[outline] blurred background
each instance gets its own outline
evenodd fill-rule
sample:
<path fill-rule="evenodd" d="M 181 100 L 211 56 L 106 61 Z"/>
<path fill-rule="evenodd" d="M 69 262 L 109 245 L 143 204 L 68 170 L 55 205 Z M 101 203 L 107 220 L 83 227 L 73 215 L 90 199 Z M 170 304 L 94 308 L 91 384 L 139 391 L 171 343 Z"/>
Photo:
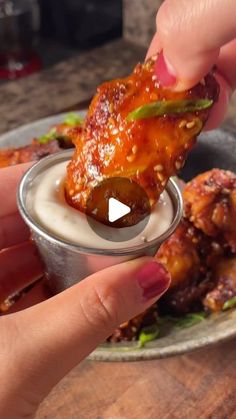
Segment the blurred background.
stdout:
<path fill-rule="evenodd" d="M 46 68 L 81 51 L 95 47 L 111 40 L 122 36 L 122 0 L 8 0 L 0 0 L 0 80 L 14 79 L 25 76 L 41 69 Z"/>

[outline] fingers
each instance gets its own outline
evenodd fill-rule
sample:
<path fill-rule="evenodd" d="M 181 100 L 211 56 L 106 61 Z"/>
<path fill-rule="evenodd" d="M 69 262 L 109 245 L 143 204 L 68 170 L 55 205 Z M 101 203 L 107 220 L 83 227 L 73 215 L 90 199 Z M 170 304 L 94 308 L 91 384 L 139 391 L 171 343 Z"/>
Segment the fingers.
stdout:
<path fill-rule="evenodd" d="M 30 234 L 29 230 L 24 222 L 18 212 L 13 214 L 7 215 L 1 218 L 0 219 L 0 251 L 5 248 L 19 244 L 29 239 Z"/>
<path fill-rule="evenodd" d="M 220 124 L 224 119 L 229 101 L 230 93 L 231 95 L 231 90 L 228 84 L 224 78 L 219 74 L 215 74 L 215 76 L 220 86 L 219 96 L 218 100 L 214 105 L 211 111 L 208 119 L 204 127 L 204 130 L 210 130 L 215 128 L 220 125 Z"/>
<path fill-rule="evenodd" d="M 236 37 L 236 27 L 235 22 L 236 8 L 236 4 L 235 0 L 229 0 L 225 1 L 219 0 L 200 0 L 196 1 L 192 0 L 166 0 L 161 6 L 157 15 L 157 35 L 155 39 L 158 40 L 157 50 L 162 49 L 166 66 L 164 67 L 162 62 L 160 62 L 161 71 L 158 74 L 161 82 L 161 74 L 166 72 L 175 77 L 175 90 L 184 90 L 193 86 L 207 73 L 211 70 L 212 66 L 216 63 L 222 47 Z M 232 65 L 232 59 L 230 74 L 235 73 L 236 64 Z M 151 47 L 151 52 L 155 51 L 153 43 Z M 230 55 L 232 58 L 232 45 Z"/>
<path fill-rule="evenodd" d="M 162 50 L 161 44 L 160 44 L 158 35 L 156 32 L 152 40 L 147 53 L 146 58 L 147 59 L 153 56 L 158 53 Z"/>
<path fill-rule="evenodd" d="M 17 190 L 20 180 L 25 172 L 32 166 L 32 163 L 25 163 L 27 164 L 22 164 L 5 168 L 0 169 L 0 200 L 1 204 L 0 209 L 0 218 L 4 217 L 10 214 L 13 214 L 17 212 L 17 208 L 16 199 Z"/>
<path fill-rule="evenodd" d="M 236 87 L 236 39 L 227 44 L 222 48 L 221 48 L 219 57 L 217 62 L 217 66 L 218 70 L 224 77 L 231 89 L 235 89 Z"/>
<path fill-rule="evenodd" d="M 15 246 L 5 250 L 0 251 L 0 264 L 1 268 L 0 273 L 0 301 L 4 301 L 10 295 L 17 292 L 21 290 L 41 277 L 43 273 L 42 265 L 38 256 L 37 250 L 33 242 L 26 242 L 20 245 Z"/>
<path fill-rule="evenodd" d="M 164 268 L 150 258 L 143 258 L 112 267 L 93 275 L 62 293 L 40 304 L 29 309 L 4 318 L 5 320 L 14 321 L 19 329 L 27 331 L 27 336 L 23 341 L 22 337 L 19 346 L 15 345 L 15 357 L 20 363 L 20 368 L 23 369 L 26 382 L 30 382 L 33 390 L 43 398 L 58 381 L 72 368 L 87 355 L 100 343 L 106 339 L 119 324 L 135 316 L 149 307 L 168 288 L 170 279 Z"/>

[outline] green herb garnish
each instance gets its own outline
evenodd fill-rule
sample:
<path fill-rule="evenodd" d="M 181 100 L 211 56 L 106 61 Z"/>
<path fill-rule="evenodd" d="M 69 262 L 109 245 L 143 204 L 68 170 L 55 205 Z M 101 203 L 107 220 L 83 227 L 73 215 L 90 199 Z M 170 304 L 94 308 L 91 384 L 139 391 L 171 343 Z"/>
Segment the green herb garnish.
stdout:
<path fill-rule="evenodd" d="M 169 315 L 158 317 L 157 322 L 149 326 L 142 328 L 138 338 L 138 344 L 139 348 L 144 347 L 147 342 L 150 342 L 167 334 L 174 328 L 187 328 L 196 325 L 207 317 L 207 314 L 204 312 L 199 312 L 195 313 L 189 313 L 183 316 L 179 317 L 169 316 Z M 235 303 L 236 305 L 236 300 Z"/>
<path fill-rule="evenodd" d="M 128 114 L 127 119 L 128 121 L 132 121 L 154 117 L 159 116 L 180 114 L 183 113 L 199 111 L 210 108 L 213 104 L 213 100 L 206 99 L 202 99 L 196 100 L 186 99 L 188 100 L 164 100 L 150 103 L 137 108 Z"/>
<path fill-rule="evenodd" d="M 57 132 L 55 127 L 53 128 L 46 134 L 38 138 L 39 143 L 44 144 L 45 144 L 57 138 Z"/>
<path fill-rule="evenodd" d="M 62 140 L 67 141 L 67 140 L 66 136 L 61 133 L 58 133 L 56 127 L 54 127 L 46 134 L 38 138 L 39 143 L 44 144 L 45 144 L 53 140 Z M 74 113 L 69 113 L 63 122 L 64 123 L 72 127 L 77 125 L 81 125 L 83 122 L 83 118 L 78 115 Z"/>
<path fill-rule="evenodd" d="M 224 311 L 232 308 L 236 306 L 236 296 L 233 297 L 225 302 L 222 309 L 224 310 Z"/>
<path fill-rule="evenodd" d="M 64 123 L 70 126 L 82 125 L 84 120 L 83 119 L 82 117 L 74 113 L 69 113 L 66 117 L 64 121 Z"/>
<path fill-rule="evenodd" d="M 140 348 L 144 346 L 145 346 L 146 343 L 155 340 L 159 335 L 160 331 L 158 325 L 154 324 L 154 325 L 143 328 L 140 333 L 138 338 L 139 346 Z"/>
<path fill-rule="evenodd" d="M 179 318 L 175 323 L 175 327 L 182 328 L 187 328 L 199 323 L 200 322 L 206 318 L 206 313 L 204 312 L 199 312 L 197 313 L 189 313 L 184 316 Z"/>

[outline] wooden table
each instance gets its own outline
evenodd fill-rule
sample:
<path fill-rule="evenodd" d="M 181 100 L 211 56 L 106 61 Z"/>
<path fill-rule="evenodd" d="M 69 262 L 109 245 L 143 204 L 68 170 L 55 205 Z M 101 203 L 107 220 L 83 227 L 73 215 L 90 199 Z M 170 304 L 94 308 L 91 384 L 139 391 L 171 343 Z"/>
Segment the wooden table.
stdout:
<path fill-rule="evenodd" d="M 190 354 L 160 360 L 125 363 L 105 363 L 93 362 L 86 360 L 62 380 L 40 407 L 36 419 L 175 419 L 193 419 L 197 418 L 222 419 L 236 419 L 236 339 L 210 348 L 206 348 Z M 88 100 L 70 107 L 62 111 L 71 111 L 88 107 Z"/>
<path fill-rule="evenodd" d="M 160 360 L 129 363 L 100 363 L 85 361 L 71 372 L 52 392 L 39 409 L 37 419 L 49 418 L 58 419 L 193 419 L 197 418 L 226 419 L 236 418 L 236 340 L 186 355 Z"/>

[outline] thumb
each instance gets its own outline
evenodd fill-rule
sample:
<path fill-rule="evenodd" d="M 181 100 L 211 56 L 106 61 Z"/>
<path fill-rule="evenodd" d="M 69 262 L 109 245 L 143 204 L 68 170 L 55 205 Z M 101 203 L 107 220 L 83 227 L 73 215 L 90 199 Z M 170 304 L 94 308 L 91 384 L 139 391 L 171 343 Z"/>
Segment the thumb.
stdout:
<path fill-rule="evenodd" d="M 108 268 L 87 278 L 78 284 L 48 300 L 26 310 L 5 317 L 4 320 L 14 324 L 13 331 L 25 331 L 20 336 L 14 337 L 14 348 L 12 364 L 19 373 L 14 374 L 14 388 L 19 398 L 19 391 L 29 392 L 37 395 L 41 401 L 56 383 L 111 334 L 115 327 L 145 310 L 157 300 L 169 286 L 170 278 L 164 267 L 148 256 Z"/>
<path fill-rule="evenodd" d="M 157 16 L 157 26 L 158 50 L 163 50 L 164 58 L 160 54 L 157 66 L 157 71 L 160 81 L 163 78 L 173 83 L 173 77 L 176 77 L 176 83 L 175 90 L 184 90 L 190 88 L 206 75 L 217 61 L 220 52 L 220 48 L 236 37 L 236 26 L 235 22 L 236 8 L 236 4 L 235 0 L 207 0 L 177 0 L 166 0 L 159 9 Z M 167 74 L 163 75 L 163 68 Z M 153 44 L 150 46 L 152 53 Z"/>

